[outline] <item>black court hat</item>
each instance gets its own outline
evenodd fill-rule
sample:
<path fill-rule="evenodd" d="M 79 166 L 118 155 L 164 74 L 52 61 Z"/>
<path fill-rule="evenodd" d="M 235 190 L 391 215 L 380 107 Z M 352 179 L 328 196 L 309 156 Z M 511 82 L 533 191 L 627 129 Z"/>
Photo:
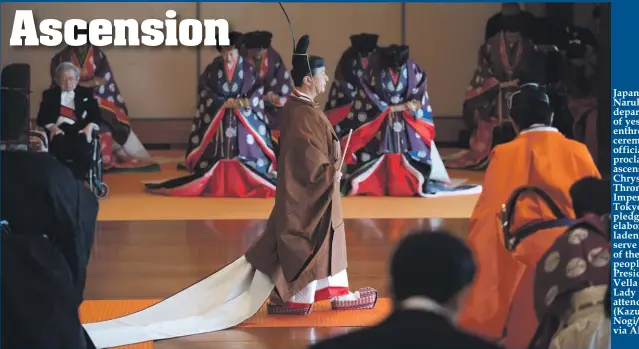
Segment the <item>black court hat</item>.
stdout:
<path fill-rule="evenodd" d="M 231 31 L 229 34 L 230 45 L 227 46 L 236 47 L 237 49 L 241 43 L 243 34 L 240 32 L 235 31 Z M 221 46 L 218 41 L 218 43 L 216 46 L 217 50 L 221 52 L 224 47 L 228 47 L 225 45 L 226 46 Z M 216 36 L 219 40 L 219 36 L 217 33 Z"/>
<path fill-rule="evenodd" d="M 312 76 L 317 69 L 325 67 L 325 63 L 323 58 L 319 56 L 309 55 L 307 53 L 310 42 L 310 37 L 307 35 L 303 35 L 298 41 L 292 59 L 292 67 L 291 74 L 293 77 L 294 81 L 300 81 L 306 76 Z"/>
<path fill-rule="evenodd" d="M 409 57 L 409 46 L 403 45 L 396 45 L 394 44 L 387 47 L 383 47 L 378 49 L 380 60 L 380 62 L 384 68 L 397 68 L 403 66 L 407 61 Z"/>
<path fill-rule="evenodd" d="M 379 35 L 366 33 L 363 33 L 350 36 L 351 45 L 358 53 L 363 54 L 368 54 L 374 51 L 377 47 Z"/>

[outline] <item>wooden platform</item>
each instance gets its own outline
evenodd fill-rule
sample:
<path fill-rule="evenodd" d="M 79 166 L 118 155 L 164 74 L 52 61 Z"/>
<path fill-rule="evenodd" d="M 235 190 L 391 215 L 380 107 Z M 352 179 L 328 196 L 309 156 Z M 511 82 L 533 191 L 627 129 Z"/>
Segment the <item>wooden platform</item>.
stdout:
<path fill-rule="evenodd" d="M 145 193 L 141 181 L 166 178 L 186 174 L 176 170 L 176 163 L 183 155 L 183 151 L 153 152 L 162 163 L 162 173 L 107 174 L 106 181 L 111 189 L 110 196 L 100 203 L 99 224 L 89 268 L 85 298 L 89 300 L 132 299 L 163 299 L 204 278 L 240 256 L 261 233 L 273 204 L 273 199 L 179 198 L 158 196 Z M 379 289 L 382 297 L 389 297 L 387 273 L 388 257 L 400 239 L 416 229 L 444 227 L 460 237 L 466 237 L 468 228 L 468 219 L 478 196 L 462 196 L 432 199 L 418 198 L 359 197 L 343 199 L 349 263 L 348 271 L 351 289 L 368 286 Z M 177 348 L 246 349 L 268 348 L 275 349 L 305 348 L 317 340 L 351 330 L 341 327 L 238 328 L 202 335 L 156 342 L 153 347 L 161 349 Z M 482 183 L 483 173 L 451 171 L 451 177 L 469 179 L 469 183 Z"/>
<path fill-rule="evenodd" d="M 183 158 L 183 151 L 156 151 L 152 153 L 161 163 L 162 171 L 153 173 L 129 173 L 107 174 L 104 181 L 110 186 L 110 196 L 100 203 L 100 221 L 129 220 L 187 220 L 210 219 L 214 220 L 235 219 L 267 219 L 273 205 L 274 199 L 202 198 L 169 197 L 150 194 L 144 191 L 142 181 L 166 179 L 188 174 L 176 169 L 177 162 Z M 426 217 L 449 218 L 468 218 L 471 214 L 477 199 L 477 195 L 433 198 L 360 197 L 347 197 L 343 199 L 343 210 L 346 218 L 419 218 Z M 461 171 L 452 170 L 449 176 L 454 179 L 467 179 L 468 183 L 479 184 L 483 183 L 483 172 Z"/>

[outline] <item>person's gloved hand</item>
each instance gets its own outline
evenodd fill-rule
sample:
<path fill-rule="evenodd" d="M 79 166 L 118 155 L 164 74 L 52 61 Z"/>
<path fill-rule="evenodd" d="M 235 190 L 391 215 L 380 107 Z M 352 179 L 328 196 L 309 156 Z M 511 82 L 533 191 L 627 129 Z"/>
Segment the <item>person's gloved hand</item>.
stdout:
<path fill-rule="evenodd" d="M 84 134 L 88 143 L 92 143 L 91 142 L 93 139 L 93 131 L 96 130 L 96 131 L 99 130 L 99 126 L 93 123 L 90 123 L 84 128 L 80 131 L 78 132 Z"/>
<path fill-rule="evenodd" d="M 55 136 L 60 135 L 64 135 L 64 133 L 59 127 L 55 125 L 51 125 L 46 128 L 50 131 L 49 136 L 51 141 Z"/>

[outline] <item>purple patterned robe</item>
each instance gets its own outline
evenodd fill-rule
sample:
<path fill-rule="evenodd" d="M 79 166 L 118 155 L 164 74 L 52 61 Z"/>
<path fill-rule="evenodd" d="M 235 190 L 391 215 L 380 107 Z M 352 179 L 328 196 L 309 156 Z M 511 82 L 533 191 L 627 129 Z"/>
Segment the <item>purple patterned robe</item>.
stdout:
<path fill-rule="evenodd" d="M 366 57 L 362 57 L 357 53 L 353 47 L 349 47 L 342 55 L 335 71 L 335 76 L 329 92 L 329 99 L 325 106 L 325 112 L 331 124 L 335 125 L 342 121 L 346 116 L 351 104 L 355 98 L 361 79 L 367 69 L 370 55 Z"/>
<path fill-rule="evenodd" d="M 186 168 L 193 174 L 161 182 L 145 183 L 147 190 L 173 196 L 215 196 L 238 197 L 268 197 L 274 195 L 276 158 L 274 153 L 269 129 L 265 120 L 263 94 L 264 88 L 256 82 L 252 66 L 240 55 L 235 63 L 227 64 L 219 55 L 206 68 L 200 77 L 199 86 L 199 101 L 188 142 L 186 157 Z M 225 108 L 225 103 L 230 99 L 248 99 L 248 107 Z M 231 181 L 229 177 L 231 173 L 238 176 Z"/>
<path fill-rule="evenodd" d="M 274 104 L 269 101 L 265 103 L 265 109 L 266 121 L 272 130 L 279 130 L 277 114 L 279 110 L 286 102 L 287 97 L 291 92 L 293 88 L 293 84 L 288 71 L 281 57 L 277 51 L 270 46 L 259 60 L 251 58 L 246 59 L 252 64 L 256 75 L 258 83 L 264 86 L 264 96 L 270 93 L 274 93 L 280 97 L 278 102 Z"/>
<path fill-rule="evenodd" d="M 198 106 L 188 144 L 186 166 L 191 171 L 197 172 L 208 168 L 221 159 L 239 158 L 245 165 L 266 176 L 272 174 L 275 159 L 273 153 L 272 143 L 264 112 L 263 87 L 255 82 L 253 68 L 243 57 L 239 57 L 234 71 L 230 74 L 221 57 L 216 57 L 200 77 L 199 98 Z M 229 109 L 223 108 L 224 103 L 230 98 L 249 98 L 249 107 Z"/>
<path fill-rule="evenodd" d="M 356 94 L 353 104 L 347 117 L 344 121 L 335 126 L 337 134 L 341 137 L 347 135 L 350 128 L 354 130 L 350 151 L 355 151 L 355 156 L 351 159 L 346 158 L 345 162 L 355 164 L 364 164 L 386 153 L 405 153 L 416 161 L 428 163 L 430 146 L 434 133 L 431 109 L 426 88 L 427 75 L 413 60 L 409 60 L 401 67 L 401 71 L 397 76 L 397 83 L 387 69 L 381 70 L 372 65 L 367 76 L 362 79 L 362 83 Z M 389 107 L 407 102 L 413 100 L 421 102 L 421 107 L 415 111 L 407 111 L 413 118 L 409 124 L 399 112 L 391 112 Z M 356 142 L 356 131 L 370 127 L 374 128 L 374 137 Z M 411 125 L 416 125 L 417 129 Z"/>
<path fill-rule="evenodd" d="M 542 256 L 536 267 L 534 290 L 534 308 L 539 324 L 535 337 L 532 341 L 530 348 L 540 349 L 549 347 L 557 331 L 565 330 L 568 324 L 565 323 L 567 310 L 573 310 L 572 322 L 578 322 L 580 312 L 587 314 L 589 308 L 599 305 L 604 301 L 605 294 L 601 293 L 600 297 L 594 297 L 586 303 L 582 300 L 579 309 L 573 309 L 577 301 L 575 297 L 583 291 L 594 286 L 604 286 L 610 284 L 610 234 L 609 230 L 610 222 L 595 215 L 589 215 L 579 220 L 557 239 L 550 249 Z M 581 332 L 580 336 L 593 337 L 592 329 L 579 326 Z"/>
<path fill-rule="evenodd" d="M 402 154 L 410 169 L 420 172 L 416 181 L 429 178 L 431 169 L 430 150 L 435 132 L 427 90 L 427 77 L 424 71 L 413 61 L 409 59 L 396 73 L 390 69 L 381 69 L 375 61 L 371 61 L 368 72 L 363 76 L 348 116 L 334 128 L 344 144 L 349 131 L 353 130 L 350 146 L 345 152 L 345 162 L 349 176 L 345 190 L 354 194 L 354 183 L 370 176 L 367 171 L 377 166 L 385 154 Z M 411 101 L 419 102 L 420 106 L 415 110 L 391 111 L 391 106 L 399 105 Z M 419 192 L 425 192 L 429 181 L 425 179 Z M 393 178 L 387 177 L 390 182 Z"/>

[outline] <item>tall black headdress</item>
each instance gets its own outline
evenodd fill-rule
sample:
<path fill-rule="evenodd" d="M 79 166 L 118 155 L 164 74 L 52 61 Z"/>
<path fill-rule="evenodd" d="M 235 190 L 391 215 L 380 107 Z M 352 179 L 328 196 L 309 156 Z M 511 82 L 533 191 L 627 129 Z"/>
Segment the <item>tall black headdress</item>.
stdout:
<path fill-rule="evenodd" d="M 231 31 L 229 34 L 230 45 L 227 46 L 239 48 L 240 44 L 241 46 L 243 34 L 241 32 L 235 31 Z M 228 47 L 225 45 L 223 46 L 219 44 L 219 34 L 216 34 L 218 41 L 216 45 L 217 50 L 221 52 L 224 47 Z"/>
<path fill-rule="evenodd" d="M 300 86 L 305 76 L 312 76 L 316 70 L 325 66 L 324 60 L 322 57 L 309 55 L 307 53 L 308 47 L 310 43 L 310 37 L 307 35 L 302 36 L 296 44 L 295 35 L 291 21 L 281 2 L 278 2 L 289 24 L 293 41 L 293 52 L 291 76 L 295 85 Z"/>
<path fill-rule="evenodd" d="M 378 50 L 379 54 L 380 63 L 383 68 L 398 68 L 404 65 L 407 61 L 409 57 L 409 47 L 405 45 L 396 45 L 394 44 L 387 47 L 383 47 Z"/>
<path fill-rule="evenodd" d="M 307 35 L 303 35 L 298 41 L 293 54 L 291 75 L 296 86 L 300 86 L 305 76 L 313 76 L 317 69 L 325 67 L 325 63 L 322 57 L 306 54 L 310 43 L 310 37 Z"/>
<path fill-rule="evenodd" d="M 378 45 L 377 46 L 379 36 L 377 34 L 361 33 L 362 34 L 357 34 L 350 36 L 351 46 L 356 52 L 363 55 L 367 55 L 371 53 L 377 49 Z"/>
<path fill-rule="evenodd" d="M 271 46 L 272 37 L 272 33 L 267 31 L 253 31 L 246 34 L 243 38 L 243 44 L 245 48 L 252 49 L 265 49 Z"/>

